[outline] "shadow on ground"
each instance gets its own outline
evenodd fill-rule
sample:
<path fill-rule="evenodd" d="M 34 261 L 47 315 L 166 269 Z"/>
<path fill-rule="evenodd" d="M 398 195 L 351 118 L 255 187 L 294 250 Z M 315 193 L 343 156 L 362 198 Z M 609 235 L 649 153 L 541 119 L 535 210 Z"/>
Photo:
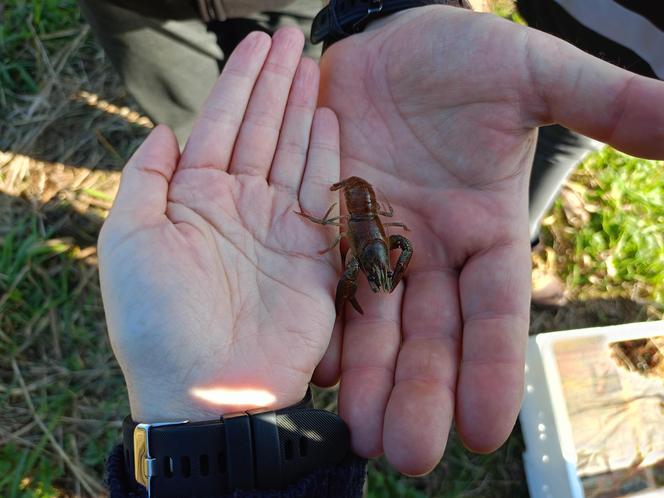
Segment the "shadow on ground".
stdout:
<path fill-rule="evenodd" d="M 0 194 L 0 476 L 0 496 L 26 496 L 33 490 L 36 496 L 100 496 L 104 489 L 102 475 L 105 459 L 119 438 L 119 421 L 128 411 L 126 392 L 121 374 L 112 354 L 106 332 L 97 271 L 95 242 L 103 217 L 92 209 L 81 211 L 75 206 L 82 201 L 75 191 L 69 200 L 63 190 L 43 203 L 27 195 Z"/>
<path fill-rule="evenodd" d="M 72 246 L 77 246 L 81 249 L 96 246 L 98 235 L 104 220 L 100 215 L 93 212 L 86 213 L 78 210 L 70 204 L 54 200 L 42 205 L 35 205 L 25 198 L 11 196 L 0 192 L 0 234 L 7 232 L 22 219 L 33 215 L 41 232 L 49 239 L 57 239 L 65 241 Z"/>
<path fill-rule="evenodd" d="M 531 321 L 529 334 L 533 335 L 544 332 L 614 325 L 661 319 L 662 310 L 653 303 L 635 301 L 625 298 L 613 298 L 611 299 L 596 299 L 573 301 L 561 306 L 541 307 L 532 306 L 531 311 Z"/>

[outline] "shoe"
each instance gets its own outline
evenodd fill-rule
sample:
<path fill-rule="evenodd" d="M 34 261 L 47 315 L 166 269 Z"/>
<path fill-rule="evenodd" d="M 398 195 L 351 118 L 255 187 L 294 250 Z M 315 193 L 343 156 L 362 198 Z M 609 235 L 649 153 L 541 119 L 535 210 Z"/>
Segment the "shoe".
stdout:
<path fill-rule="evenodd" d="M 565 286 L 562 280 L 557 275 L 550 273 L 546 273 L 541 270 L 534 269 L 532 273 L 531 303 L 536 306 L 562 306 L 568 302 Z"/>

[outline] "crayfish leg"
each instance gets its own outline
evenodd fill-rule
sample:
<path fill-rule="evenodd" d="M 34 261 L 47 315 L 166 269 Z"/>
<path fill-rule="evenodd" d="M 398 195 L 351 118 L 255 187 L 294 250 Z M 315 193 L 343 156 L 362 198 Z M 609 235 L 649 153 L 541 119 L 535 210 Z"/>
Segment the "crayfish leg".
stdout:
<path fill-rule="evenodd" d="M 381 206 L 379 202 L 379 215 L 387 217 L 392 217 L 394 214 L 394 210 L 387 197 L 383 192 L 378 189 L 375 190 L 380 194 L 381 200 L 384 200 L 387 205 L 387 210 L 382 206 Z"/>
<path fill-rule="evenodd" d="M 401 280 L 406 270 L 412 256 L 413 250 L 412 246 L 409 240 L 400 235 L 391 235 L 389 239 L 390 245 L 390 250 L 399 248 L 402 251 L 399 257 L 392 276 L 391 291 L 393 291 Z"/>
<path fill-rule="evenodd" d="M 318 218 L 303 212 L 293 211 L 297 214 L 315 223 L 323 225 L 331 225 L 340 226 L 339 221 L 347 216 L 338 216 L 331 218 L 328 217 L 337 203 L 333 203 L 322 218 Z"/>
<path fill-rule="evenodd" d="M 319 251 L 320 256 L 321 255 L 325 254 L 335 248 L 346 234 L 344 233 L 339 233 L 336 237 L 332 245 L 325 249 L 321 251 Z"/>

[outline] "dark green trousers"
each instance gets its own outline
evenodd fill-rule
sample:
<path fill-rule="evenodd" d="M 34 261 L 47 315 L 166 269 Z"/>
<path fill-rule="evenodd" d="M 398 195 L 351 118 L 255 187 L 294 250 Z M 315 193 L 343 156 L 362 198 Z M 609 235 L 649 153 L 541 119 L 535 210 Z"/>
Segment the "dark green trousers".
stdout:
<path fill-rule="evenodd" d="M 272 33 L 282 26 L 291 25 L 299 26 L 308 37 L 311 21 L 321 6 L 320 0 L 297 0 L 287 8 L 274 12 L 257 13 L 249 17 L 204 23 L 193 1 L 179 0 L 79 0 L 82 12 L 111 61 L 121 75 L 128 90 L 154 122 L 167 124 L 174 130 L 182 146 L 192 127 L 195 118 L 226 60 L 236 45 L 251 31 L 258 30 Z M 313 46 L 307 41 L 304 53 L 316 59 L 320 56 L 320 46 Z"/>

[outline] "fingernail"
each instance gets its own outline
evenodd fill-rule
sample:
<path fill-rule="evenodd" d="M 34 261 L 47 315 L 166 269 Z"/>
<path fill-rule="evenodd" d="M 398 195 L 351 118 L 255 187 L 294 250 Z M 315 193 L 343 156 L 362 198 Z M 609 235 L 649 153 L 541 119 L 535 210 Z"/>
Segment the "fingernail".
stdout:
<path fill-rule="evenodd" d="M 260 41 L 262 37 L 262 32 L 258 31 L 254 31 L 247 35 L 245 39 L 245 42 L 249 48 L 253 48 L 257 46 Z"/>

